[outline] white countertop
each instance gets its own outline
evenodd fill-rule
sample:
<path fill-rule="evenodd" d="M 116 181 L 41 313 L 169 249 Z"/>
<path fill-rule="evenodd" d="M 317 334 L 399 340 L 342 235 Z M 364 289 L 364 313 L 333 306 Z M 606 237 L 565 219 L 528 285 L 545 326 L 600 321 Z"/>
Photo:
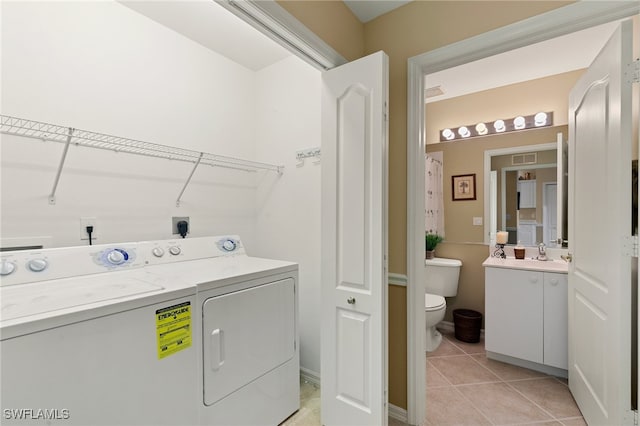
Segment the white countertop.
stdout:
<path fill-rule="evenodd" d="M 504 259 L 493 257 L 489 257 L 483 262 L 482 266 L 487 267 L 491 267 L 511 269 L 531 270 L 534 271 L 560 273 L 568 274 L 568 263 L 563 260 L 555 260 L 541 261 L 533 259 L 517 259 L 510 257 Z"/>

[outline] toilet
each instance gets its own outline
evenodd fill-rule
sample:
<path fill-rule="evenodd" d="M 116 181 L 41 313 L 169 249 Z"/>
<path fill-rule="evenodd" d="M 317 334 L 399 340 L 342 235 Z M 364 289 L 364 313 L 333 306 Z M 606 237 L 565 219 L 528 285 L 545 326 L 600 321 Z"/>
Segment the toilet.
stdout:
<path fill-rule="evenodd" d="M 446 302 L 445 297 L 451 297 L 457 295 L 460 268 L 463 264 L 459 259 L 436 258 L 425 259 L 425 291 L 426 343 L 426 351 L 434 351 L 440 345 L 442 338 L 441 333 L 436 329 L 436 325 L 444 319 L 446 308 Z"/>

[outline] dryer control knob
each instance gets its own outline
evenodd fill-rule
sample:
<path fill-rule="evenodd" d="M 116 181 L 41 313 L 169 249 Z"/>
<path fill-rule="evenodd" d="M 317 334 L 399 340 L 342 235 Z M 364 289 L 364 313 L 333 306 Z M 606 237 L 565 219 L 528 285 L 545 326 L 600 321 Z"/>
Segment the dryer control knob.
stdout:
<path fill-rule="evenodd" d="M 35 259 L 33 259 L 28 261 L 27 265 L 29 269 L 30 270 L 34 272 L 39 272 L 43 271 L 48 267 L 48 263 L 45 259 L 39 258 Z"/>
<path fill-rule="evenodd" d="M 223 242 L 222 247 L 225 251 L 230 252 L 235 250 L 236 248 L 236 243 L 232 240 L 227 240 Z"/>
<path fill-rule="evenodd" d="M 14 272 L 16 268 L 16 263 L 4 260 L 0 263 L 0 275 L 3 276 L 8 275 Z"/>
<path fill-rule="evenodd" d="M 156 247 L 152 250 L 152 254 L 156 257 L 161 257 L 164 255 L 165 251 L 160 247 Z"/>
<path fill-rule="evenodd" d="M 106 259 L 110 264 L 115 265 L 119 265 L 125 262 L 127 258 L 126 256 L 126 252 L 119 250 L 116 249 L 111 251 L 107 254 Z"/>
<path fill-rule="evenodd" d="M 178 246 L 173 246 L 169 248 L 169 251 L 171 255 L 179 255 L 181 252 L 181 248 Z"/>

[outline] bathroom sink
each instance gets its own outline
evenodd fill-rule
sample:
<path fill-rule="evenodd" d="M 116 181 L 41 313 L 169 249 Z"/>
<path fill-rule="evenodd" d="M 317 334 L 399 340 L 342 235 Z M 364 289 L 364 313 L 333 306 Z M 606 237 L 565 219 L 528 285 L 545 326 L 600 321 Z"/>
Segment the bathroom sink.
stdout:
<path fill-rule="evenodd" d="M 557 260 L 549 259 L 545 261 L 538 260 L 534 258 L 522 259 L 516 259 L 512 257 L 509 257 L 505 259 L 490 257 L 484 261 L 482 265 L 486 267 L 492 267 L 514 269 L 532 270 L 545 272 L 568 273 L 568 263 L 563 260 Z"/>

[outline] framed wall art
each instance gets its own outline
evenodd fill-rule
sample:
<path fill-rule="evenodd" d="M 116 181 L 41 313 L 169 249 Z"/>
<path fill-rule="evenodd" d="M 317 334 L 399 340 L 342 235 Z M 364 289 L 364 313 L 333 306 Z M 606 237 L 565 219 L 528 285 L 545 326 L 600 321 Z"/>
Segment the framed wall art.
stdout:
<path fill-rule="evenodd" d="M 452 176 L 452 200 L 455 201 L 472 200 L 476 200 L 476 174 L 469 174 L 465 175 L 460 175 Z"/>

